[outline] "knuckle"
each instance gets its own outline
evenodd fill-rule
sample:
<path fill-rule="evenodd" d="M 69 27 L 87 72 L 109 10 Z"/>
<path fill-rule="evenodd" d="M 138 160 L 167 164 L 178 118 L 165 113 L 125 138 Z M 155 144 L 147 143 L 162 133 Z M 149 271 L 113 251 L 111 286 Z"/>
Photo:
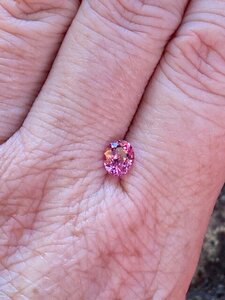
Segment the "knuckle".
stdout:
<path fill-rule="evenodd" d="M 199 23 L 197 27 L 193 22 L 192 24 L 184 24 L 184 25 L 167 48 L 164 61 L 165 63 L 161 65 L 164 72 L 170 80 L 172 78 L 178 87 L 187 94 L 191 94 L 192 98 L 197 98 L 200 90 L 205 95 L 209 102 L 213 102 L 215 105 L 215 96 L 220 105 L 225 95 L 224 89 L 225 83 L 225 35 L 221 27 L 216 26 L 212 24 L 206 24 Z"/>
<path fill-rule="evenodd" d="M 152 1 L 134 0 L 115 0 L 111 1 L 95 0 L 87 0 L 89 7 L 93 11 L 102 19 L 118 30 L 128 33 L 131 37 L 136 36 L 146 38 L 146 35 L 150 36 L 157 42 L 168 40 L 168 33 L 170 34 L 176 27 L 181 18 L 183 7 L 179 5 L 177 6 L 171 5 L 170 1 L 158 1 L 152 5 Z"/>
<path fill-rule="evenodd" d="M 78 1 L 74 1 L 66 0 L 67 1 L 59 0 L 55 1 L 49 0 L 36 1 L 32 0 L 15 0 L 15 3 L 12 5 L 9 1 L 9 3 L 6 2 L 1 5 L 0 3 L 0 8 L 12 17 L 26 20 L 30 20 L 32 19 L 37 20 L 39 16 L 43 16 L 45 11 L 46 12 L 55 14 L 61 13 L 63 9 L 63 11 L 70 15 L 74 9 L 74 7 L 77 7 Z"/>

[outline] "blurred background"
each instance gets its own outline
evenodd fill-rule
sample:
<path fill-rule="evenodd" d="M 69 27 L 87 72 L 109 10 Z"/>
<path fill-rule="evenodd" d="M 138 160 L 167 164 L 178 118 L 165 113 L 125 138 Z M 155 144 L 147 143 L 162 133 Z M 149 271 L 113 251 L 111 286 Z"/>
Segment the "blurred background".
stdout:
<path fill-rule="evenodd" d="M 198 268 L 195 275 L 188 293 L 187 300 L 225 300 L 225 185 L 220 195 L 211 220 L 205 240 Z"/>

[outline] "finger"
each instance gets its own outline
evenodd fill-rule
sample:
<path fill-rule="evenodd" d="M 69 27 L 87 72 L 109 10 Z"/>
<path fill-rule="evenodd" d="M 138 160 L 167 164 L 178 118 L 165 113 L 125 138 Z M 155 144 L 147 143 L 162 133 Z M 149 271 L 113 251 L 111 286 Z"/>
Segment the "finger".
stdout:
<path fill-rule="evenodd" d="M 183 292 L 187 289 L 195 268 L 204 235 L 213 206 L 224 181 L 225 175 L 225 143 L 224 139 L 225 131 L 225 54 L 225 1 L 208 1 L 196 0 L 191 3 L 182 24 L 175 37 L 170 43 L 151 83 L 148 87 L 142 103 L 126 138 L 134 145 L 136 152 L 136 164 L 131 176 L 123 179 L 122 184 L 127 191 L 131 194 L 138 190 L 140 194 L 149 194 L 146 206 L 153 217 L 158 235 L 154 238 L 159 242 L 160 237 L 164 236 L 163 244 L 164 248 L 161 264 L 164 269 L 164 275 L 159 273 L 154 282 L 156 286 L 165 274 L 174 274 L 163 288 L 163 299 L 179 299 L 180 286 L 184 287 Z M 179 279 L 179 286 L 175 284 Z"/>
<path fill-rule="evenodd" d="M 144 6 L 141 1 L 96 1 L 92 0 L 83 2 L 63 44 L 49 77 L 28 118 L 24 124 L 22 132 L 30 131 L 32 140 L 34 136 L 43 140 L 47 139 L 50 144 L 54 144 L 54 149 L 66 148 L 71 143 L 79 146 L 71 146 L 72 151 L 76 148 L 79 153 L 79 157 L 88 153 L 92 155 L 94 151 L 101 151 L 95 157 L 102 157 L 102 151 L 105 143 L 113 138 L 123 136 L 126 131 L 135 111 L 146 84 L 154 69 L 168 40 L 180 22 L 186 1 L 164 1 L 159 5 L 158 1 L 150 1 Z M 89 169 L 94 167 L 85 159 L 85 165 Z M 99 163 L 100 169 L 103 163 Z"/>
<path fill-rule="evenodd" d="M 14 133 L 21 125 L 47 74 L 65 33 L 76 12 L 79 2 L 78 0 L 72 1 L 68 0 L 64 1 L 43 0 L 41 1 L 32 1 L 20 0 L 14 1 L 0 0 L 0 87 L 1 91 L 0 96 L 0 144 Z"/>

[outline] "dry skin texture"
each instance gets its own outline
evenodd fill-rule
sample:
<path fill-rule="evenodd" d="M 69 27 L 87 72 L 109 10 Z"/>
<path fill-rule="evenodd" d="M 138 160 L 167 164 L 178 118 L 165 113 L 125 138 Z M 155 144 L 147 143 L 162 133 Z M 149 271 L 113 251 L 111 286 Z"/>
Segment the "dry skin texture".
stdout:
<path fill-rule="evenodd" d="M 184 300 L 197 263 L 208 221 L 218 195 L 224 183 L 225 171 L 225 1 L 214 0 L 213 8 L 209 0 L 192 0 L 182 20 L 187 1 L 157 0 L 83 0 L 78 12 L 79 1 L 18 1 L 0 0 L 0 225 L 0 298 L 6 300 L 72 299 L 77 300 Z M 129 175 L 119 179 L 107 175 L 103 167 L 102 155 L 106 145 L 114 139 L 126 138 L 135 148 L 135 163 Z M 51 69 L 51 65 L 61 43 L 63 44 Z M 71 23 L 68 34 L 63 36 Z"/>

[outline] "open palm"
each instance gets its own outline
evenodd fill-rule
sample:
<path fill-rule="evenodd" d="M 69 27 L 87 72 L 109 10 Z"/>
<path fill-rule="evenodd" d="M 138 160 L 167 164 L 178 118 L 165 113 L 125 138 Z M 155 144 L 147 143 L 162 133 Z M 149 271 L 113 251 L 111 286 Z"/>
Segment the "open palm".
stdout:
<path fill-rule="evenodd" d="M 183 300 L 195 269 L 207 224 L 217 196 L 223 184 L 225 174 L 225 0 L 147 0 L 83 0 L 81 4 L 75 0 L 29 0 L 0 0 L 0 237 L 0 299 L 8 299 L 141 300 Z M 121 178 L 107 175 L 103 167 L 103 151 L 110 141 L 122 138 L 129 140 L 135 149 L 135 163 L 129 174 Z"/>

